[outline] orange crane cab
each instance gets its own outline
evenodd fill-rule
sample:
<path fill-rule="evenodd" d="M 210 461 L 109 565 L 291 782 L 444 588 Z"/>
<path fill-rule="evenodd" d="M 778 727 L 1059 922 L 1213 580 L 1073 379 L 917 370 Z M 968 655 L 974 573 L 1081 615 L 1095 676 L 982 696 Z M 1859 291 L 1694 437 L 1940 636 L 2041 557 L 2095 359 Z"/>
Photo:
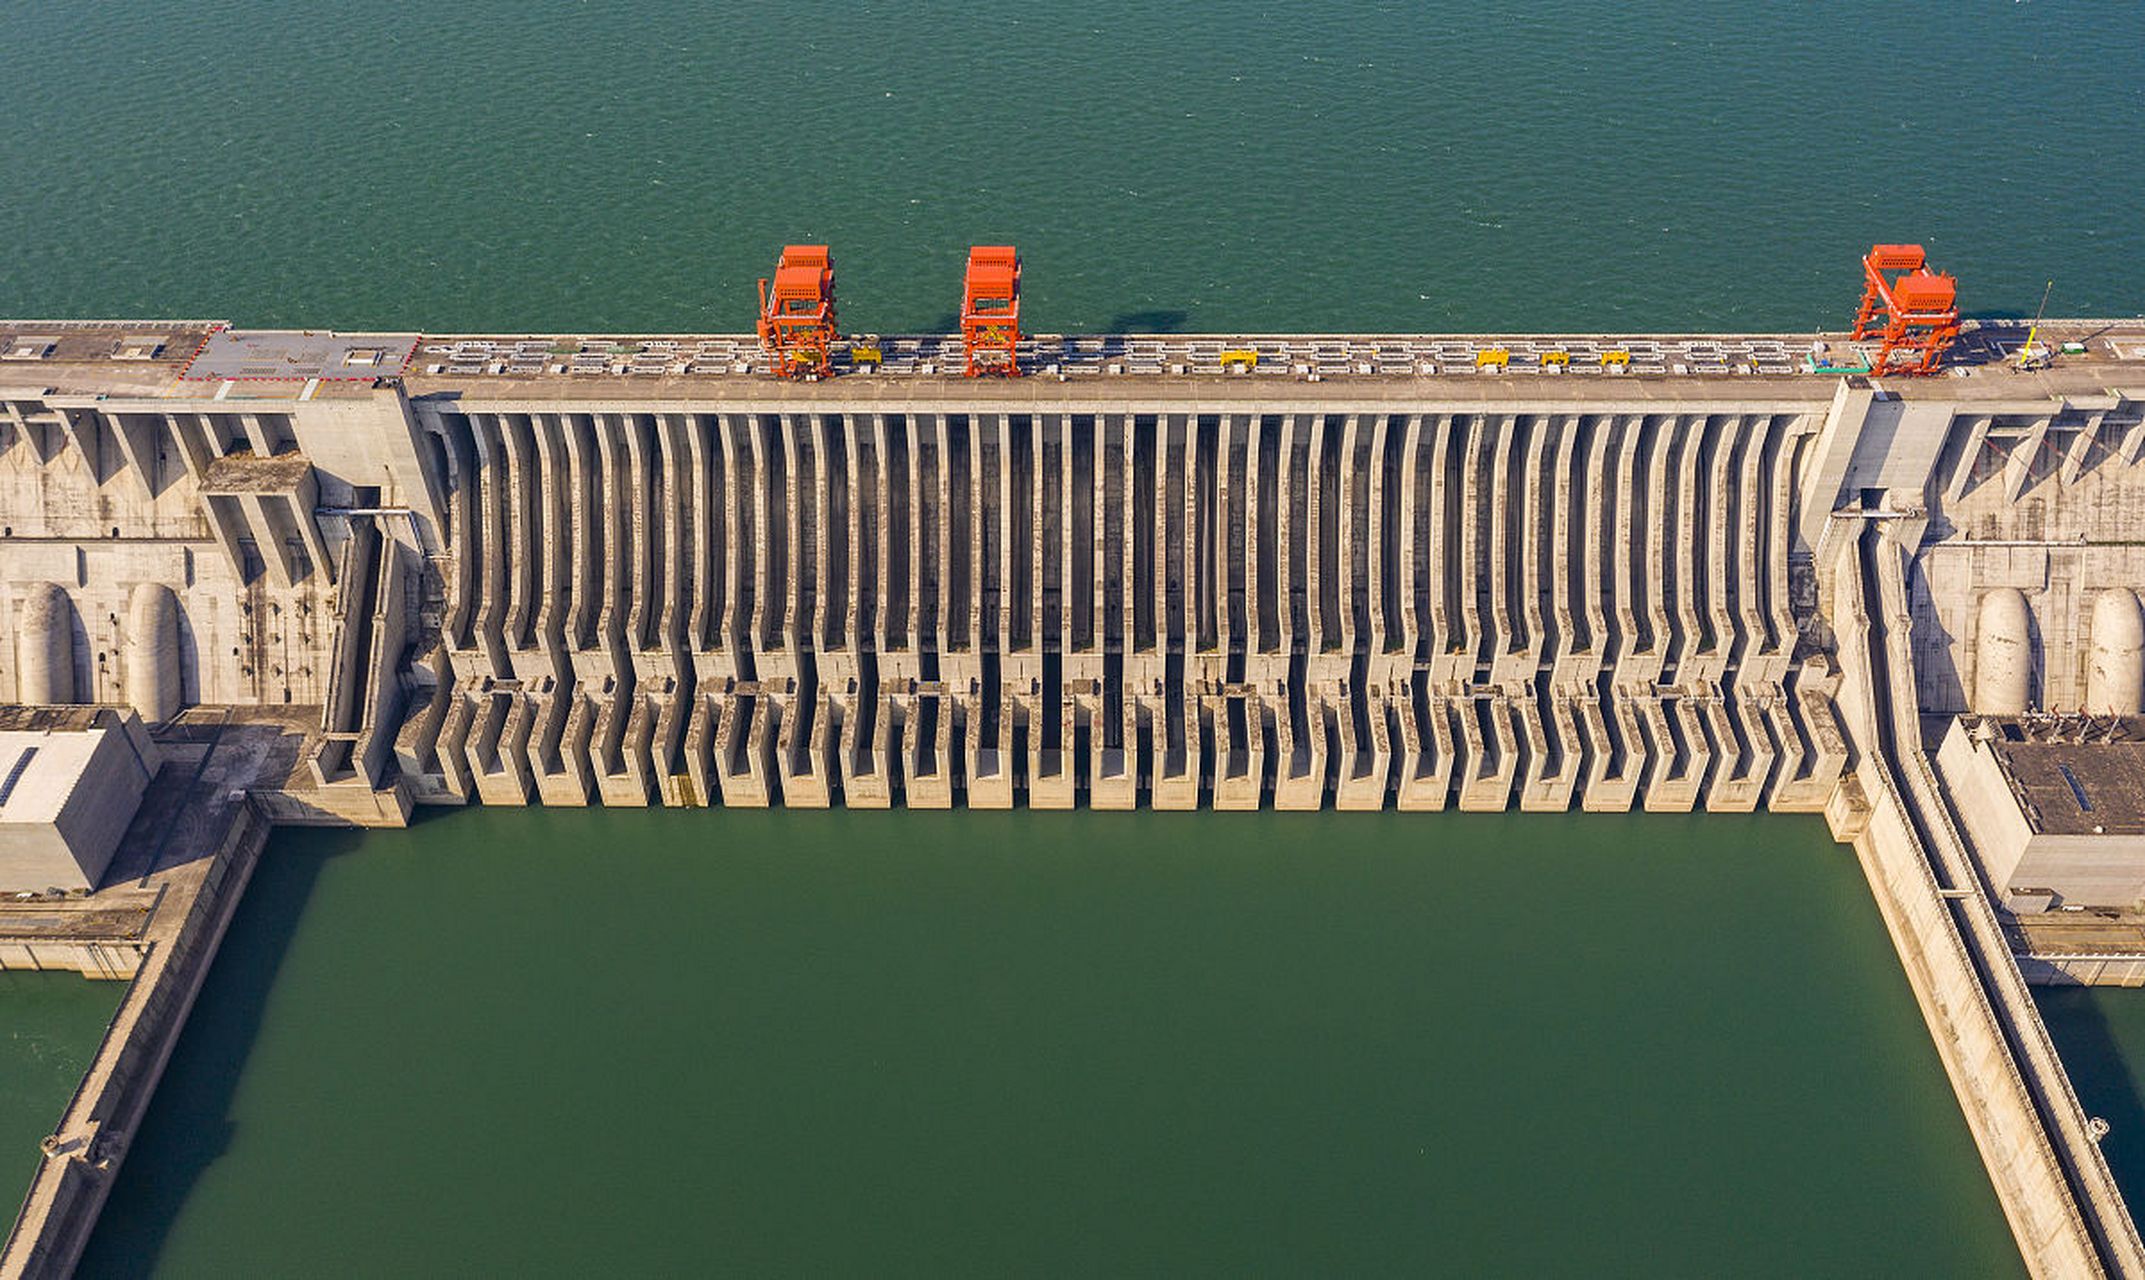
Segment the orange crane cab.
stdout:
<path fill-rule="evenodd" d="M 1874 336 L 1882 338 L 1878 352 L 1870 361 L 1872 375 L 1926 375 L 1938 372 L 1944 351 L 1960 332 L 1955 276 L 1929 271 L 1924 248 L 1919 245 L 1875 245 L 1864 258 L 1865 287 L 1851 337 L 1859 341 Z"/>
<path fill-rule="evenodd" d="M 833 263 L 827 245 L 789 245 L 783 249 L 772 282 L 763 277 L 759 282 L 761 312 L 757 327 L 761 347 L 772 357 L 773 373 L 779 377 L 825 376 L 832 372 L 831 352 L 836 336 Z"/>
<path fill-rule="evenodd" d="M 1019 377 L 1017 354 L 1019 339 L 1019 293 L 1020 263 L 1014 246 L 971 246 L 966 269 L 961 324 L 966 376 L 973 377 L 988 373 Z"/>

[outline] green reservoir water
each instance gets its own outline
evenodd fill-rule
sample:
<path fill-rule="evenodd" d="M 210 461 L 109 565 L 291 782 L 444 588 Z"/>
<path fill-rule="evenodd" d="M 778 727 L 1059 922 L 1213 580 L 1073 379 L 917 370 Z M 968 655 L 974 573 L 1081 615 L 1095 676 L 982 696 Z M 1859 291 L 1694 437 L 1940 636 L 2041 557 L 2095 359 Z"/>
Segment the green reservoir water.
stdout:
<path fill-rule="evenodd" d="M 457 812 L 393 834 L 279 833 L 254 881 L 109 1206 L 84 1274 L 250 1275 L 723 1273 L 805 1275 L 1234 1274 L 2012 1275 L 2017 1257 L 1853 858 L 1808 817 L 490 811 Z"/>
<path fill-rule="evenodd" d="M 89 982 L 72 973 L 0 973 L 0 1215 L 11 1219 L 22 1202 L 40 1159 L 39 1142 L 52 1132 L 93 1057 L 124 990 L 118 984 Z"/>
<path fill-rule="evenodd" d="M 493 0 L 414 10 L 311 0 L 0 6 L 0 174 L 0 312 L 73 316 L 196 315 L 273 325 L 587 332 L 750 329 L 754 284 L 787 240 L 833 244 L 846 326 L 881 332 L 951 323 L 968 243 L 1017 242 L 1032 329 L 1403 330 L 1837 328 L 1853 314 L 1861 253 L 1872 241 L 1921 240 L 1961 281 L 1968 309 L 2030 314 L 2050 276 L 2058 315 L 2134 315 L 2145 306 L 2145 208 L 2136 199 L 2136 131 L 2145 107 L 2145 23 L 2131 0 L 1613 4 L 1552 0 L 1339 0 L 1206 6 L 1151 0 L 1089 0 L 1047 5 L 807 0 L 744 7 Z"/>
<path fill-rule="evenodd" d="M 2013 1250 L 1860 876 L 1813 819 L 544 813 L 457 813 L 399 835 L 281 835 L 247 899 L 93 1244 L 92 1275 L 548 1272 L 955 1273 L 1968 1274 L 2015 1271 Z M 966 244 L 1017 242 L 1035 329 L 1330 330 L 1817 328 L 1846 320 L 1868 242 L 1924 240 L 1979 313 L 2029 313 L 2050 276 L 2058 314 L 2136 314 L 2145 304 L 2145 207 L 2134 198 L 2145 50 L 2130 3 L 1632 6 L 1339 1 L 1318 5 L 795 3 L 740 8 L 531 0 L 403 11 L 338 3 L 0 5 L 0 315 L 221 317 L 244 324 L 575 331 L 746 329 L 754 281 L 786 240 L 834 244 L 846 328 L 887 331 L 949 324 Z M 55 1036 L 84 1017 L 0 987 L 0 1030 Z M 39 1071 L 2 1061 L 0 1098 L 35 1100 Z"/>

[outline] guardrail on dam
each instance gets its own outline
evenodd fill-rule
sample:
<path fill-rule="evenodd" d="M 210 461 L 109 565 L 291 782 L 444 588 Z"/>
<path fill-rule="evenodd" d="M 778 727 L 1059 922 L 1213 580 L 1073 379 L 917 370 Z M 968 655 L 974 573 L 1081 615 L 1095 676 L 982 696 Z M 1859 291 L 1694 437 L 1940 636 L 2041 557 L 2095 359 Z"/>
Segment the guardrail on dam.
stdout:
<path fill-rule="evenodd" d="M 1521 808 L 1817 809 L 1858 851 L 2029 1267 L 2038 1274 L 2145 1274 L 2138 1236 L 2004 944 L 1988 855 L 1926 751 L 1922 718 L 2145 710 L 2145 324 L 2046 323 L 2054 368 L 2012 366 L 2023 329 L 1969 327 L 1949 377 L 1869 380 L 1796 355 L 1819 337 L 1042 339 L 1021 348 L 1033 376 L 980 382 L 949 375 L 945 339 L 891 339 L 822 382 L 763 379 L 740 338 L 474 338 L 250 332 L 191 322 L 0 322 L 0 702 L 129 704 L 155 725 L 199 705 L 311 726 L 296 765 L 258 752 L 250 797 L 279 822 L 401 823 L 418 803 L 1037 806 Z"/>

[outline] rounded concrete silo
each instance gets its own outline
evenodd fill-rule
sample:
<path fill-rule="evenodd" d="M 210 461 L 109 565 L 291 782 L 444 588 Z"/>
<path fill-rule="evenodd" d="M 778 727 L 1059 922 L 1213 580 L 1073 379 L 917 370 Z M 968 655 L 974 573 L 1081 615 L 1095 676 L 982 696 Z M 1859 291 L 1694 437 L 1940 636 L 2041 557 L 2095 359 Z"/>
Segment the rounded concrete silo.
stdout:
<path fill-rule="evenodd" d="M 2129 715 L 2138 713 L 2145 694 L 2145 613 L 2135 592 L 2124 587 L 2101 591 L 2095 602 L 2092 618 L 2085 712 L 2097 715 Z"/>
<path fill-rule="evenodd" d="M 146 582 L 136 585 L 130 596 L 124 651 L 126 698 L 146 723 L 159 723 L 170 719 L 180 708 L 179 607 L 175 593 L 167 584 Z"/>
<path fill-rule="evenodd" d="M 1999 588 L 1986 592 L 1980 600 L 1976 648 L 1973 710 L 1986 715 L 2018 715 L 2028 710 L 2033 663 L 2031 614 L 2025 595 L 2016 588 Z"/>
<path fill-rule="evenodd" d="M 54 582 L 39 582 L 30 584 L 17 614 L 17 701 L 27 704 L 63 704 L 75 701 L 72 609 L 64 590 Z"/>

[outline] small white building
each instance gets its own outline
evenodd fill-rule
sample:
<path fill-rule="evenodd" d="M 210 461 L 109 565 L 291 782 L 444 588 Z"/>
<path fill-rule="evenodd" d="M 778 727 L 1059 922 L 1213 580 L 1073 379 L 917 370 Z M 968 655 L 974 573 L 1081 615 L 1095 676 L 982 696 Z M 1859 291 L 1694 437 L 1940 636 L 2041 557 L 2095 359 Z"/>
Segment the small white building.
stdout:
<path fill-rule="evenodd" d="M 1963 716 L 1952 722 L 1936 759 L 1948 792 L 1966 826 L 1993 889 L 2014 912 L 2029 913 L 2069 906 L 2138 910 L 2145 906 L 2145 716 Z"/>
<path fill-rule="evenodd" d="M 142 795 L 161 764 L 161 755 L 137 715 L 128 709 L 77 707 L 7 708 L 0 716 L 0 892 L 97 888 L 139 806 Z"/>

